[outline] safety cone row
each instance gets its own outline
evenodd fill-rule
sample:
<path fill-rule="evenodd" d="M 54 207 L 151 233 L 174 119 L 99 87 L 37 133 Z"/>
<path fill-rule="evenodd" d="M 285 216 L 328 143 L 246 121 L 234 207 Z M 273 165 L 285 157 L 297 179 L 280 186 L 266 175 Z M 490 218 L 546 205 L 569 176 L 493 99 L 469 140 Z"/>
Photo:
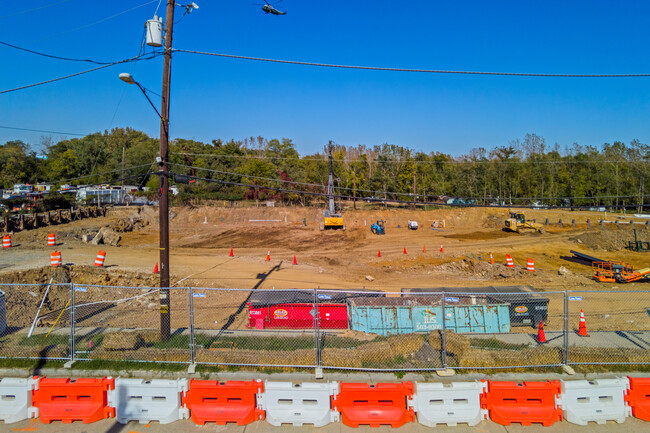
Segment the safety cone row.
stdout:
<path fill-rule="evenodd" d="M 589 335 L 587 332 L 586 323 L 583 309 L 581 309 L 580 312 L 580 317 L 578 335 L 581 336 L 585 337 L 589 337 Z"/>

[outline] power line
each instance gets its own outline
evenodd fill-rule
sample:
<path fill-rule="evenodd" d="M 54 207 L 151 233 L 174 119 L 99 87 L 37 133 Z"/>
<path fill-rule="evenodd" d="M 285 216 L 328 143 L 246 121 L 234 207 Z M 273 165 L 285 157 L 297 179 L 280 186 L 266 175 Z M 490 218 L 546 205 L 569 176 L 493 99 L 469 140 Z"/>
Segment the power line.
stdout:
<path fill-rule="evenodd" d="M 49 58 L 68 61 L 82 62 L 86 62 L 101 65 L 109 64 L 111 62 L 101 62 L 89 59 L 84 59 L 65 57 L 52 55 L 36 51 L 21 47 L 1 41 L 0 40 L 0 44 L 19 50 L 27 52 L 33 54 Z"/>
<path fill-rule="evenodd" d="M 86 136 L 91 134 L 82 134 L 65 132 L 53 131 L 36 129 L 15 127 L 5 126 L 0 125 L 0 128 L 5 129 L 17 130 L 24 131 L 35 132 L 46 133 L 62 135 L 82 136 Z"/>
<path fill-rule="evenodd" d="M 131 62 L 135 61 L 148 60 L 156 57 L 162 53 L 155 53 L 147 57 L 139 56 L 131 58 L 118 61 L 111 63 L 87 70 L 64 76 L 40 82 L 0 91 L 0 94 L 3 94 L 25 89 L 55 82 L 85 74 L 119 64 Z"/>
<path fill-rule="evenodd" d="M 247 60 L 266 62 L 288 64 L 332 68 L 382 71 L 420 73 L 445 74 L 478 75 L 501 76 L 534 77 L 557 78 L 631 78 L 650 77 L 650 74 L 556 74 L 534 73 L 498 72 L 476 71 L 426 69 L 400 68 L 334 64 L 276 59 L 207 52 L 193 50 L 173 49 L 173 51 L 178 52 L 211 56 Z"/>
<path fill-rule="evenodd" d="M 334 159 L 334 162 L 355 163 L 379 163 L 377 164 L 392 163 L 402 164 L 406 163 L 434 165 L 438 164 L 489 164 L 493 163 L 500 164 L 592 164 L 615 163 L 650 163 L 650 160 L 623 160 L 619 161 L 613 160 L 580 160 L 576 161 L 572 160 L 562 161 L 515 161 L 509 160 L 505 161 L 495 160 L 481 160 L 473 161 L 451 160 L 440 160 L 422 161 L 410 159 L 406 160 L 389 160 L 367 159 Z M 269 156 L 243 155 L 208 154 L 179 152 L 170 152 L 170 155 L 177 155 L 207 157 L 220 158 L 236 158 L 249 159 L 272 160 L 304 161 L 327 162 L 326 158 L 310 158 Z"/>
<path fill-rule="evenodd" d="M 20 15 L 37 11 L 54 6 L 68 2 L 69 0 L 62 0 L 57 2 L 31 9 L 25 10 L 11 14 L 2 16 L 0 16 L 0 19 L 8 18 Z"/>

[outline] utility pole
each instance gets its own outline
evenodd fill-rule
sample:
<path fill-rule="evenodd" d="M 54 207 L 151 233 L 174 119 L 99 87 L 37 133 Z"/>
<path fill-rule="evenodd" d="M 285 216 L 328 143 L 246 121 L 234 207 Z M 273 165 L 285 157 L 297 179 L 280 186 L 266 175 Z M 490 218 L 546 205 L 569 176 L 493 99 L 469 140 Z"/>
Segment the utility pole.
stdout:
<path fill-rule="evenodd" d="M 172 37 L 174 16 L 175 0 L 167 0 L 167 4 L 165 28 L 164 55 L 161 114 L 159 149 L 160 156 L 159 167 L 160 174 L 159 179 L 160 192 L 159 205 L 159 223 L 160 269 L 160 321 L 161 341 L 167 341 L 170 337 L 170 322 L 169 257 L 169 231 L 168 208 L 168 154 L 170 98 L 172 47 Z"/>
<path fill-rule="evenodd" d="M 122 152 L 121 171 L 121 179 L 122 179 L 121 183 L 122 195 L 124 195 L 124 172 L 125 168 L 124 164 L 125 160 L 125 147 L 123 146 Z"/>
<path fill-rule="evenodd" d="M 417 184 L 416 177 L 416 173 L 414 173 L 413 178 L 413 207 L 416 208 L 416 200 L 417 202 L 416 189 Z"/>
<path fill-rule="evenodd" d="M 356 165 L 355 168 L 353 170 L 353 208 L 356 209 Z"/>

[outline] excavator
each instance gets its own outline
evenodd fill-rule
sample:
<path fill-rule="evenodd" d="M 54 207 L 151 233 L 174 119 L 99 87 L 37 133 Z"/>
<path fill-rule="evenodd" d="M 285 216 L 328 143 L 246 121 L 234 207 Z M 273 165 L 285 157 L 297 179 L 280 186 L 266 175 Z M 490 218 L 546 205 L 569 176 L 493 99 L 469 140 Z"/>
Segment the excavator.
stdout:
<path fill-rule="evenodd" d="M 509 218 L 505 220 L 505 225 L 504 230 L 509 231 L 520 233 L 526 230 L 532 230 L 536 231 L 540 233 L 544 233 L 544 229 L 542 225 L 535 222 L 531 220 L 526 220 L 524 213 L 520 212 L 510 212 Z"/>
<path fill-rule="evenodd" d="M 333 155 L 332 157 L 333 145 L 330 139 L 328 146 L 329 172 L 329 176 L 327 190 L 327 194 L 329 203 L 329 207 L 323 211 L 324 219 L 320 226 L 320 230 L 333 229 L 341 229 L 345 232 L 346 228 L 343 217 L 339 210 L 337 214 L 336 209 L 334 195 L 333 166 Z"/>

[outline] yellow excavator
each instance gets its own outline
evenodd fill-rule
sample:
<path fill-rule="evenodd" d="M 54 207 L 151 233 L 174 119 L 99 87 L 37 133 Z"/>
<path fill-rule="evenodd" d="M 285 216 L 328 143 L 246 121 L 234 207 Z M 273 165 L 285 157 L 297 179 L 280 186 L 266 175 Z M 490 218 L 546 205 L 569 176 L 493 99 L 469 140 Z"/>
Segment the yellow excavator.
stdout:
<path fill-rule="evenodd" d="M 510 212 L 509 218 L 505 220 L 505 225 L 504 230 L 509 231 L 520 233 L 527 230 L 532 230 L 536 231 L 540 233 L 544 233 L 544 229 L 542 225 L 535 222 L 531 220 L 526 220 L 524 213 L 520 212 Z"/>
<path fill-rule="evenodd" d="M 342 229 L 344 232 L 346 228 L 343 217 L 339 210 L 337 214 L 335 205 L 334 194 L 333 169 L 333 159 L 332 152 L 333 146 L 331 140 L 328 146 L 329 168 L 329 177 L 328 181 L 327 194 L 329 202 L 329 207 L 324 210 L 324 219 L 320 226 L 320 230 L 333 229 Z"/>

